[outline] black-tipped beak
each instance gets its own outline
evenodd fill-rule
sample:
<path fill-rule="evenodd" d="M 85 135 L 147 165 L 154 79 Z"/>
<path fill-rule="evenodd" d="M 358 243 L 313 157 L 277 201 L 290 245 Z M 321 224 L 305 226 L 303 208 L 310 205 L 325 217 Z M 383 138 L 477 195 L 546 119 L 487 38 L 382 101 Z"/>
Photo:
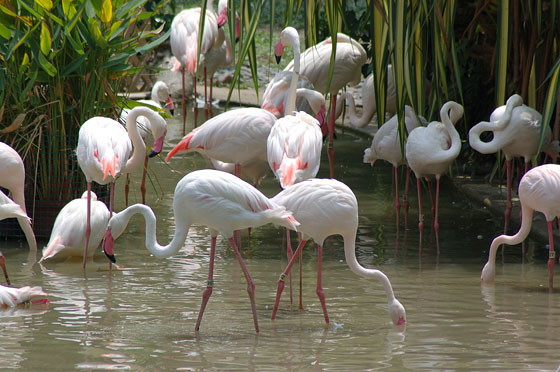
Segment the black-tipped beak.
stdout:
<path fill-rule="evenodd" d="M 275 58 L 278 65 L 279 64 L 281 60 L 281 54 L 280 56 L 276 55 L 275 54 Z"/>
<path fill-rule="evenodd" d="M 157 152 L 153 150 L 152 150 L 148 156 L 150 157 L 148 158 L 152 158 L 158 155 L 161 152 Z"/>
<path fill-rule="evenodd" d="M 104 252 L 107 257 L 111 262 L 116 264 L 116 259 L 115 255 L 111 255 L 106 253 L 107 252 Z"/>

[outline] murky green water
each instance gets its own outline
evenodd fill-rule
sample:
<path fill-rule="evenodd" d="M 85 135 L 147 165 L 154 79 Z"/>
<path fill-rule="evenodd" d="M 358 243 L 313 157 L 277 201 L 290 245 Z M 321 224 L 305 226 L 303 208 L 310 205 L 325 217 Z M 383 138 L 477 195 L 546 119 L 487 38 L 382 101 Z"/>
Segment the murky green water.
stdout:
<path fill-rule="evenodd" d="M 495 287 L 481 287 L 479 277 L 491 238 L 501 230 L 501 220 L 459 195 L 447 179 L 441 191 L 440 254 L 436 253 L 434 236 L 427 229 L 421 256 L 419 252 L 415 188 L 411 189 L 410 229 L 404 232 L 402 215 L 398 237 L 390 189 L 390 166 L 379 162 L 374 169 L 360 161 L 368 141 L 350 134 L 340 135 L 335 144 L 337 178 L 352 187 L 360 203 L 360 224 L 356 255 L 363 266 L 381 268 L 392 281 L 396 295 L 406 308 L 408 323 L 405 328 L 393 327 L 388 315 L 385 295 L 380 283 L 358 277 L 346 267 L 341 239 L 332 236 L 324 246 L 323 282 L 331 324 L 326 327 L 315 292 L 316 264 L 314 250 L 308 246 L 303 253 L 304 311 L 291 306 L 285 290 L 276 321 L 270 321 L 278 277 L 286 263 L 282 231 L 269 225 L 253 231 L 250 249 L 244 234 L 244 257 L 256 285 L 256 300 L 261 332 L 255 334 L 244 277 L 227 242 L 219 238 L 213 290 L 199 333 L 193 331 L 207 277 L 209 237 L 204 227 L 194 227 L 178 255 L 162 260 L 152 257 L 143 245 L 144 221 L 135 216 L 126 234 L 116 241 L 115 249 L 121 270 L 108 271 L 107 259 L 99 255 L 83 274 L 80 262 L 47 262 L 42 269 L 18 242 L 1 242 L 13 285 L 40 285 L 49 293 L 51 302 L 47 310 L 20 309 L 0 311 L 0 368 L 39 371 L 90 370 L 180 371 L 404 371 L 473 371 L 555 371 L 560 361 L 560 294 L 548 292 L 544 244 L 528 241 L 529 258 L 522 263 L 518 247 L 508 247 L 505 258 L 498 263 Z M 148 201 L 158 217 L 158 240 L 165 245 L 173 234 L 172 195 L 176 182 L 187 172 L 206 163 L 199 155 L 180 156 L 168 166 L 158 159 L 150 161 L 155 187 L 148 186 Z M 177 117 L 171 122 L 167 143 L 168 149 L 182 137 Z M 270 197 L 279 190 L 271 175 L 264 180 L 261 189 Z M 324 161 L 319 177 L 327 177 L 328 167 Z M 136 184 L 132 199 L 141 199 Z M 122 195 L 123 181 L 118 182 L 118 192 Z M 431 222 L 431 213 L 426 209 L 427 222 Z M 116 209 L 122 209 L 122 198 Z"/>

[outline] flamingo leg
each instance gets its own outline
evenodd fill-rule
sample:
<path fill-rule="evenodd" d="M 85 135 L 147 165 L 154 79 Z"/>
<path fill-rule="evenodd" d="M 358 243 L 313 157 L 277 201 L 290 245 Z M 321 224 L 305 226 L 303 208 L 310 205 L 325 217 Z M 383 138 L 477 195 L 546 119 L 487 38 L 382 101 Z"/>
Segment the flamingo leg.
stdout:
<path fill-rule="evenodd" d="M 291 269 L 294 264 L 297 257 L 301 252 L 307 241 L 308 240 L 300 240 L 299 244 L 294 255 L 291 258 L 288 264 L 281 275 L 278 281 L 277 293 L 274 307 L 271 319 L 274 320 L 279 306 L 279 300 L 280 302 L 281 295 L 285 286 L 285 280 L 286 276 L 290 273 Z"/>
<path fill-rule="evenodd" d="M 435 215 L 435 207 L 433 194 L 433 190 L 431 182 L 432 181 L 426 178 L 426 181 L 428 185 L 428 188 L 430 197 L 432 214 L 433 218 Z M 434 220 L 435 222 L 435 219 Z"/>
<path fill-rule="evenodd" d="M 213 76 L 211 76 L 210 79 L 209 95 L 209 99 L 210 103 L 209 108 L 210 117 L 213 117 Z"/>
<path fill-rule="evenodd" d="M 424 216 L 422 212 L 421 190 L 421 180 L 418 176 L 417 181 L 418 202 L 418 207 L 419 221 L 418 225 L 420 237 L 420 251 L 421 249 L 423 232 L 424 220 Z"/>
<path fill-rule="evenodd" d="M 298 308 L 299 310 L 303 310 L 302 299 L 302 285 L 303 287 L 302 278 L 302 252 L 300 252 L 299 257 L 299 304 Z"/>
<path fill-rule="evenodd" d="M 328 325 L 329 323 L 329 319 L 326 307 L 324 291 L 322 285 L 322 246 L 318 244 L 317 243 L 318 251 L 318 261 L 317 284 L 316 293 L 320 300 L 324 315 L 325 321 Z"/>
<path fill-rule="evenodd" d="M 404 202 L 405 214 L 405 231 L 408 227 L 408 213 L 410 205 L 410 203 L 408 199 L 409 185 L 410 182 L 411 168 L 407 166 L 406 177 L 404 194 L 403 198 Z"/>
<path fill-rule="evenodd" d="M 248 292 L 251 304 L 255 329 L 257 333 L 259 332 L 258 319 L 257 320 L 256 306 L 254 294 L 255 290 L 255 286 L 253 281 L 242 259 L 241 254 L 237 246 L 233 237 L 231 237 L 228 239 L 236 255 L 238 260 L 247 282 L 248 287 L 247 288 L 247 292 Z"/>
<path fill-rule="evenodd" d="M 197 94 L 196 86 L 197 82 L 196 75 L 195 73 L 193 76 L 193 81 L 194 97 L 193 104 L 195 120 L 194 121 L 194 128 L 198 127 L 197 126 L 198 113 Z"/>
<path fill-rule="evenodd" d="M 206 307 L 207 303 L 209 299 L 212 294 L 213 288 L 213 276 L 215 256 L 216 237 L 212 236 L 211 239 L 211 246 L 209 268 L 208 279 L 206 288 L 203 292 L 201 305 L 196 324 L 195 331 L 199 331 L 201 320 Z"/>
<path fill-rule="evenodd" d="M 549 257 L 548 261 L 549 277 L 549 289 L 553 289 L 553 278 L 554 274 L 555 256 L 554 244 L 552 226 L 552 220 L 547 222 L 549 241 Z"/>
<path fill-rule="evenodd" d="M 148 167 L 148 161 L 149 159 L 147 155 L 146 154 L 145 158 L 143 170 L 141 185 L 140 189 L 141 189 L 142 200 L 142 204 L 146 204 L 145 201 L 146 189 L 145 184 L 146 180 L 146 176 Z M 128 178 L 128 173 L 127 176 Z"/>
<path fill-rule="evenodd" d="M 439 197 L 440 183 L 440 179 L 438 176 L 436 179 L 436 185 L 435 208 L 434 227 L 436 234 L 436 242 L 437 252 L 439 255 L 439 221 L 438 217 L 439 209 Z"/>
<path fill-rule="evenodd" d="M 504 214 L 504 221 L 505 219 L 504 228 L 504 234 L 506 234 L 508 229 L 509 221 L 512 209 L 512 175 L 511 166 L 512 168 L 511 160 L 506 160 L 506 175 L 507 193 L 506 208 Z"/>
<path fill-rule="evenodd" d="M 128 207 L 128 198 L 130 186 L 129 187 L 130 181 L 129 175 L 127 172 L 126 176 L 126 180 L 125 187 L 124 192 L 125 190 L 125 207 Z"/>
<path fill-rule="evenodd" d="M 398 231 L 400 211 L 401 207 L 399 199 L 398 184 L 398 169 L 397 167 L 393 167 L 393 173 L 394 177 L 393 178 L 394 186 L 395 200 L 394 200 L 396 212 L 397 226 L 397 231 Z"/>
<path fill-rule="evenodd" d="M 241 235 L 239 230 L 235 230 L 237 231 L 234 231 L 234 237 L 238 247 L 241 249 Z M 234 175 L 240 178 L 241 166 L 240 164 L 235 164 L 234 173 Z"/>
<path fill-rule="evenodd" d="M 87 189 L 88 193 L 87 198 L 87 210 L 86 215 L 87 213 L 86 222 L 86 229 L 85 234 L 86 242 L 84 251 L 83 264 L 83 269 L 85 270 L 86 265 L 86 261 L 88 252 L 89 240 L 91 232 L 90 218 L 91 212 L 91 186 L 92 188 L 91 181 L 87 183 Z"/>
<path fill-rule="evenodd" d="M 291 261 L 294 254 L 291 244 L 290 230 L 286 227 L 287 248 L 287 257 L 289 263 Z M 289 278 L 290 298 L 290 303 L 292 306 L 293 302 L 293 298 L 292 281 L 292 277 L 290 273 Z"/>
<path fill-rule="evenodd" d="M 204 69 L 204 87 L 205 93 L 204 91 L 205 106 L 204 110 L 205 116 L 205 120 L 208 120 L 208 103 L 207 84 L 207 71 L 205 66 Z"/>
<path fill-rule="evenodd" d="M 185 85 L 185 68 L 184 65 L 181 69 L 182 77 L 182 107 L 183 125 L 183 129 L 182 133 L 184 137 L 185 134 L 186 126 L 186 104 Z"/>
<path fill-rule="evenodd" d="M 329 117 L 328 126 L 329 136 L 329 140 L 327 148 L 327 152 L 329 161 L 330 173 L 330 178 L 334 178 L 334 150 L 333 146 L 334 132 L 335 117 L 336 107 L 336 103 L 337 95 L 332 93 L 331 98 L 331 112 Z"/>
<path fill-rule="evenodd" d="M 7 271 L 5 263 L 5 257 L 0 252 L 0 267 L 2 268 L 5 279 L 8 285 L 11 285 Z"/>

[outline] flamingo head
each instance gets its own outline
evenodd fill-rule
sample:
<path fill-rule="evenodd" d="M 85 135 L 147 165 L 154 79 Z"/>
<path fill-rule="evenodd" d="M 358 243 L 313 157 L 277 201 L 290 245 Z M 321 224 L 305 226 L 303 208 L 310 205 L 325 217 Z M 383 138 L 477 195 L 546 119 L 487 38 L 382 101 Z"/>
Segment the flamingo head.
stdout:
<path fill-rule="evenodd" d="M 164 139 L 167 132 L 166 130 L 164 133 L 164 134 L 154 141 L 151 152 L 150 151 L 149 158 L 154 157 L 160 153 L 162 152 Z"/>
<path fill-rule="evenodd" d="M 283 45 L 282 40 L 283 39 L 280 39 L 275 46 L 275 47 L 274 51 L 277 64 L 280 63 L 282 54 L 285 46 Z"/>
<path fill-rule="evenodd" d="M 492 262 L 488 261 L 485 265 L 482 271 L 481 276 L 481 283 L 484 284 L 492 284 L 494 283 L 495 273 L 495 264 Z"/>
<path fill-rule="evenodd" d="M 218 9 L 218 13 L 219 13 L 217 18 L 216 21 L 218 28 L 222 27 L 227 21 L 227 13 L 228 9 L 227 6 L 227 0 L 222 0 L 219 2 Z"/>
<path fill-rule="evenodd" d="M 111 231 L 111 228 L 109 227 L 106 232 L 104 236 L 102 249 L 105 254 L 111 262 L 116 263 L 116 259 L 114 253 L 114 238 Z"/>
<path fill-rule="evenodd" d="M 170 94 L 169 94 L 167 99 L 165 101 L 167 106 L 169 110 L 171 115 L 174 115 L 174 103 L 172 98 Z"/>
<path fill-rule="evenodd" d="M 326 117 L 326 109 L 324 105 L 319 109 L 319 110 L 315 118 L 316 118 L 319 123 L 319 125 L 321 129 L 322 135 L 325 136 L 328 132 L 327 122 Z"/>
<path fill-rule="evenodd" d="M 389 313 L 391 317 L 391 319 L 394 325 L 398 326 L 402 326 L 406 324 L 406 312 L 404 306 L 396 299 L 395 299 L 390 303 L 389 304 Z"/>
<path fill-rule="evenodd" d="M 369 147 L 371 148 L 367 148 L 364 150 L 363 163 L 370 163 L 372 167 L 373 167 L 376 160 L 377 160 L 377 155 L 374 146 Z"/>
<path fill-rule="evenodd" d="M 299 50 L 299 35 L 296 29 L 292 27 L 286 27 L 281 33 L 280 38 L 275 47 L 275 55 L 277 63 L 280 62 L 284 47 L 292 45 L 295 49 Z"/>
<path fill-rule="evenodd" d="M 155 115 L 155 117 L 150 120 L 151 127 L 151 131 L 154 139 L 154 143 L 151 151 L 148 157 L 154 157 L 162 151 L 164 138 L 167 132 L 167 124 L 165 120 L 159 115 Z"/>

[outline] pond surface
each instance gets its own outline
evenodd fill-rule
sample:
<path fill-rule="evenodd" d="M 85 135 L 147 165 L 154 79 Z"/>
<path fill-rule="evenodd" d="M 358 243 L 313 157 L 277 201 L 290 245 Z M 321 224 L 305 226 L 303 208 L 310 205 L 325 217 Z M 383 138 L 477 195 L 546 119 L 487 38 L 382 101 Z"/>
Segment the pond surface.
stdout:
<path fill-rule="evenodd" d="M 407 326 L 393 327 L 388 314 L 385 294 L 379 282 L 358 277 L 345 265 L 342 241 L 337 235 L 324 242 L 323 281 L 331 324 L 326 326 L 316 294 L 316 258 L 311 243 L 305 248 L 303 258 L 303 311 L 297 311 L 297 288 L 294 284 L 294 306 L 290 305 L 288 288 L 284 291 L 276 321 L 270 321 L 279 275 L 286 264 L 283 230 L 268 226 L 253 230 L 249 249 L 245 231 L 242 239 L 245 262 L 255 282 L 260 334 L 255 334 L 244 277 L 227 242 L 219 237 L 214 278 L 214 290 L 198 332 L 193 331 L 208 273 L 209 237 L 205 227 L 194 226 L 178 255 L 167 259 L 155 259 L 144 247 L 144 221 L 134 216 L 127 232 L 114 244 L 120 270 L 109 271 L 106 257 L 98 255 L 83 274 L 80 259 L 72 262 L 47 262 L 43 268 L 20 242 L 0 242 L 14 286 L 39 285 L 49 293 L 51 303 L 47 309 L 21 309 L 0 311 L 0 369 L 36 371 L 100 370 L 263 371 L 432 371 L 436 370 L 455 371 L 554 371 L 559 364 L 560 336 L 560 294 L 547 289 L 546 246 L 529 239 L 527 259 L 522 260 L 519 247 L 508 247 L 504 258 L 499 254 L 495 286 L 481 287 L 479 278 L 492 237 L 500 233 L 502 220 L 458 194 L 447 178 L 442 187 L 440 219 L 440 252 L 438 256 L 433 233 L 425 229 L 422 254 L 418 242 L 416 188 L 411 188 L 410 227 L 404 231 L 402 210 L 398 235 L 391 193 L 391 167 L 379 161 L 374 168 L 361 163 L 363 150 L 370 141 L 349 133 L 340 133 L 335 143 L 336 177 L 351 187 L 359 200 L 360 220 L 356 254 L 361 265 L 382 269 L 392 281 L 395 294 L 407 310 Z M 148 185 L 148 201 L 158 218 L 157 235 L 160 243 L 167 244 L 175 231 L 171 207 L 174 187 L 184 174 L 208 164 L 200 155 L 176 156 L 168 166 L 160 158 L 150 161 L 152 185 Z M 170 120 L 165 154 L 181 137 L 180 117 Z M 270 174 L 259 188 L 271 197 L 280 189 Z M 123 209 L 123 180 L 119 180 L 117 210 Z M 132 200 L 140 200 L 138 182 L 140 175 L 135 175 Z M 318 177 L 328 177 L 326 156 Z M 425 221 L 431 222 L 429 205 Z"/>

